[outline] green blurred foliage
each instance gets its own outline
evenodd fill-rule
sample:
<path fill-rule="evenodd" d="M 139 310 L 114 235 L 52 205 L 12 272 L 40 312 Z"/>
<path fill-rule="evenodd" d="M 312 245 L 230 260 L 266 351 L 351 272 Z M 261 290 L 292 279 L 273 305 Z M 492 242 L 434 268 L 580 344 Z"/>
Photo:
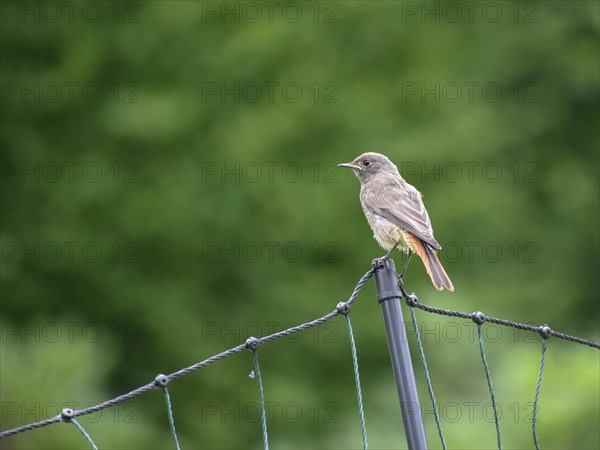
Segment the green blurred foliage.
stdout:
<path fill-rule="evenodd" d="M 456 293 L 436 293 L 418 260 L 411 262 L 407 284 L 427 304 L 539 324 L 591 339 L 599 340 L 599 11 L 598 2 L 455 2 L 303 2 L 270 7 L 261 2 L 79 2 L 72 17 L 61 2 L 3 2 L 1 27 L 2 153 L 1 370 L 2 430 L 51 416 L 70 403 L 80 408 L 124 392 L 243 342 L 248 334 L 264 334 L 323 315 L 350 294 L 357 280 L 383 252 L 374 242 L 358 201 L 358 180 L 334 167 L 366 151 L 381 151 L 397 163 L 407 180 L 422 190 Z M 349 346 L 344 321 L 338 318 L 322 328 L 264 346 L 260 351 L 265 394 L 272 413 L 269 428 L 273 448 L 359 448 L 361 443 Z M 247 376 L 253 367 L 250 354 L 242 353 L 172 383 L 170 388 L 178 432 L 183 448 L 260 448 L 256 382 Z M 417 313 L 448 444 L 451 448 L 496 448 L 495 431 L 473 323 Z M 543 448 L 599 448 L 599 361 L 596 350 L 550 339 L 537 431 Z M 372 282 L 367 283 L 353 310 L 369 440 L 373 449 L 406 447 L 383 325 Z M 539 337 L 487 325 L 486 351 L 499 405 L 505 448 L 532 447 L 531 410 L 540 357 Z M 162 394 L 153 392 L 81 422 L 102 448 L 173 448 Z M 74 428 L 56 425 L 5 440 L 2 448 L 83 448 L 86 444 Z M 431 448 L 440 448 L 418 357 L 415 366 Z"/>

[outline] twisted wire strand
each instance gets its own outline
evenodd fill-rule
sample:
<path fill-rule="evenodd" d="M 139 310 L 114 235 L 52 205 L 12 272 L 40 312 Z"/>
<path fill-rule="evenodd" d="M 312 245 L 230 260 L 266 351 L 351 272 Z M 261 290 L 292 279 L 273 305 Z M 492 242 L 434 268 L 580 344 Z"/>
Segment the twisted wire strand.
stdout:
<path fill-rule="evenodd" d="M 82 434 L 85 438 L 88 443 L 89 443 L 93 450 L 98 450 L 98 448 L 94 441 L 93 441 L 91 437 L 79 423 L 73 417 L 70 421 Z"/>
<path fill-rule="evenodd" d="M 33 423 L 32 423 L 14 428 L 0 433 L 0 438 L 3 438 L 29 431 L 49 425 L 62 421 L 61 417 L 62 416 L 58 415 L 54 417 Z"/>
<path fill-rule="evenodd" d="M 172 405 L 169 392 L 167 386 L 164 386 L 163 391 L 167 408 L 169 424 L 174 441 L 176 450 L 180 450 L 180 446 L 178 438 L 176 431 Z"/>
<path fill-rule="evenodd" d="M 482 333 L 482 324 L 477 323 L 479 345 L 486 378 L 492 402 L 496 431 L 498 447 L 499 450 L 502 450 L 501 436 L 500 429 L 499 420 L 496 401 L 495 395 L 489 371 L 487 360 L 485 354 Z"/>
<path fill-rule="evenodd" d="M 263 442 L 264 450 L 269 450 L 268 438 L 268 434 L 266 414 L 265 404 L 264 397 L 264 392 L 257 350 L 253 350 L 253 356 L 254 368 L 259 388 L 259 397 L 261 413 L 261 421 L 263 437 Z"/>
<path fill-rule="evenodd" d="M 348 328 L 352 354 L 352 359 L 354 371 L 359 411 L 359 417 L 364 450 L 368 450 L 368 445 L 363 403 L 361 386 L 359 372 L 359 367 L 355 342 L 353 331 L 350 318 L 348 314 L 345 315 Z"/>
<path fill-rule="evenodd" d="M 545 363 L 545 359 L 547 344 L 547 339 L 543 338 L 542 343 L 541 359 L 539 375 L 535 394 L 533 410 L 532 424 L 532 428 L 534 443 L 536 450 L 540 450 L 537 434 L 537 413 L 539 405 L 539 399 L 541 387 L 544 371 Z"/>
<path fill-rule="evenodd" d="M 443 450 L 447 448 L 441 425 L 437 403 L 434 393 L 426 360 L 418 326 L 413 306 L 410 310 L 416 338 L 420 355 L 421 361 L 423 365 L 426 380 L 428 389 L 434 412 L 434 416 Z"/>
<path fill-rule="evenodd" d="M 541 327 L 493 317 L 489 316 L 482 316 L 483 321 L 517 329 L 539 333 Z M 447 316 L 468 319 L 473 319 L 473 314 L 433 307 L 419 303 L 409 305 L 430 313 Z M 600 342 L 596 342 L 552 330 L 550 336 L 595 348 L 600 349 Z"/>

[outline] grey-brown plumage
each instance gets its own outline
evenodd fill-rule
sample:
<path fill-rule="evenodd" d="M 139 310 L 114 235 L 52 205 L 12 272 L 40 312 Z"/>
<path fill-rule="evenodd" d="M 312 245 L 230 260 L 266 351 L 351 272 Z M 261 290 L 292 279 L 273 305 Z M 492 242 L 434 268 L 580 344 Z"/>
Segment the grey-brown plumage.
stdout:
<path fill-rule="evenodd" d="M 441 247 L 434 237 L 430 220 L 419 191 L 403 179 L 397 168 L 385 155 L 369 152 L 361 155 L 350 163 L 340 164 L 338 166 L 351 168 L 361 182 L 360 199 L 363 210 L 377 242 L 386 250 L 391 250 L 396 244 L 402 251 L 418 253 L 435 287 L 439 290 L 445 288 L 453 292 L 454 287 L 441 264 L 436 253 Z"/>

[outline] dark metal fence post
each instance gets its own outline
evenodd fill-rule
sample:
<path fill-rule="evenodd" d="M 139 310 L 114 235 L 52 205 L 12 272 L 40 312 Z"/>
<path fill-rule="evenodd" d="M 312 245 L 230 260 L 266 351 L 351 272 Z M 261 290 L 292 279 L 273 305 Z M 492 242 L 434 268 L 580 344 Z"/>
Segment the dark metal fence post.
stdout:
<path fill-rule="evenodd" d="M 398 286 L 398 278 L 396 273 L 394 261 L 390 258 L 382 258 L 374 261 L 376 290 L 377 290 L 377 299 L 382 306 L 392 364 L 397 386 L 408 447 L 411 450 L 426 450 L 428 446 L 424 430 L 414 375 L 400 301 L 402 295 Z"/>

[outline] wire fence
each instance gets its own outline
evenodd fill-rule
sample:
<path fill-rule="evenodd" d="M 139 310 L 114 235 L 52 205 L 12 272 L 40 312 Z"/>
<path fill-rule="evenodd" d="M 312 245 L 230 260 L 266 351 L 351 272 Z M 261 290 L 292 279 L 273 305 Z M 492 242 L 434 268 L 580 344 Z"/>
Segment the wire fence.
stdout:
<path fill-rule="evenodd" d="M 93 449 L 98 450 L 96 443 L 76 419 L 114 406 L 132 399 L 154 389 L 162 389 L 165 399 L 170 428 L 176 449 L 181 450 L 175 424 L 173 409 L 167 385 L 174 379 L 185 376 L 216 362 L 246 350 L 252 350 L 254 367 L 252 376 L 257 378 L 261 411 L 261 422 L 264 448 L 269 449 L 264 393 L 258 357 L 258 348 L 262 345 L 310 328 L 321 326 L 339 315 L 345 316 L 348 328 L 357 393 L 359 417 L 364 450 L 368 447 L 357 352 L 349 315 L 351 306 L 356 300 L 363 286 L 375 273 L 377 269 L 375 265 L 360 278 L 347 301 L 338 303 L 334 310 L 319 318 L 263 337 L 251 337 L 243 343 L 168 375 L 160 374 L 152 381 L 131 391 L 90 407 L 74 410 L 69 408 L 63 409 L 60 415 L 0 432 L 0 439 L 5 438 L 61 422 L 72 423 L 79 431 Z M 468 313 L 432 307 L 422 304 L 414 293 L 408 294 L 399 282 L 400 291 L 410 309 L 416 339 L 434 412 L 442 447 L 446 450 L 446 443 L 442 429 L 437 405 L 414 311 L 418 309 L 429 313 L 472 320 L 477 324 L 481 356 L 494 410 L 498 449 L 502 448 L 499 418 L 497 414 L 495 396 L 484 349 L 481 329 L 486 322 L 522 330 L 537 332 L 542 336 L 542 346 L 540 370 L 534 398 L 533 417 L 533 439 L 535 447 L 539 449 L 536 425 L 536 419 L 545 363 L 547 340 L 552 337 L 595 348 L 600 350 L 600 343 L 555 331 L 546 325 L 536 326 L 488 316 L 480 312 Z"/>

